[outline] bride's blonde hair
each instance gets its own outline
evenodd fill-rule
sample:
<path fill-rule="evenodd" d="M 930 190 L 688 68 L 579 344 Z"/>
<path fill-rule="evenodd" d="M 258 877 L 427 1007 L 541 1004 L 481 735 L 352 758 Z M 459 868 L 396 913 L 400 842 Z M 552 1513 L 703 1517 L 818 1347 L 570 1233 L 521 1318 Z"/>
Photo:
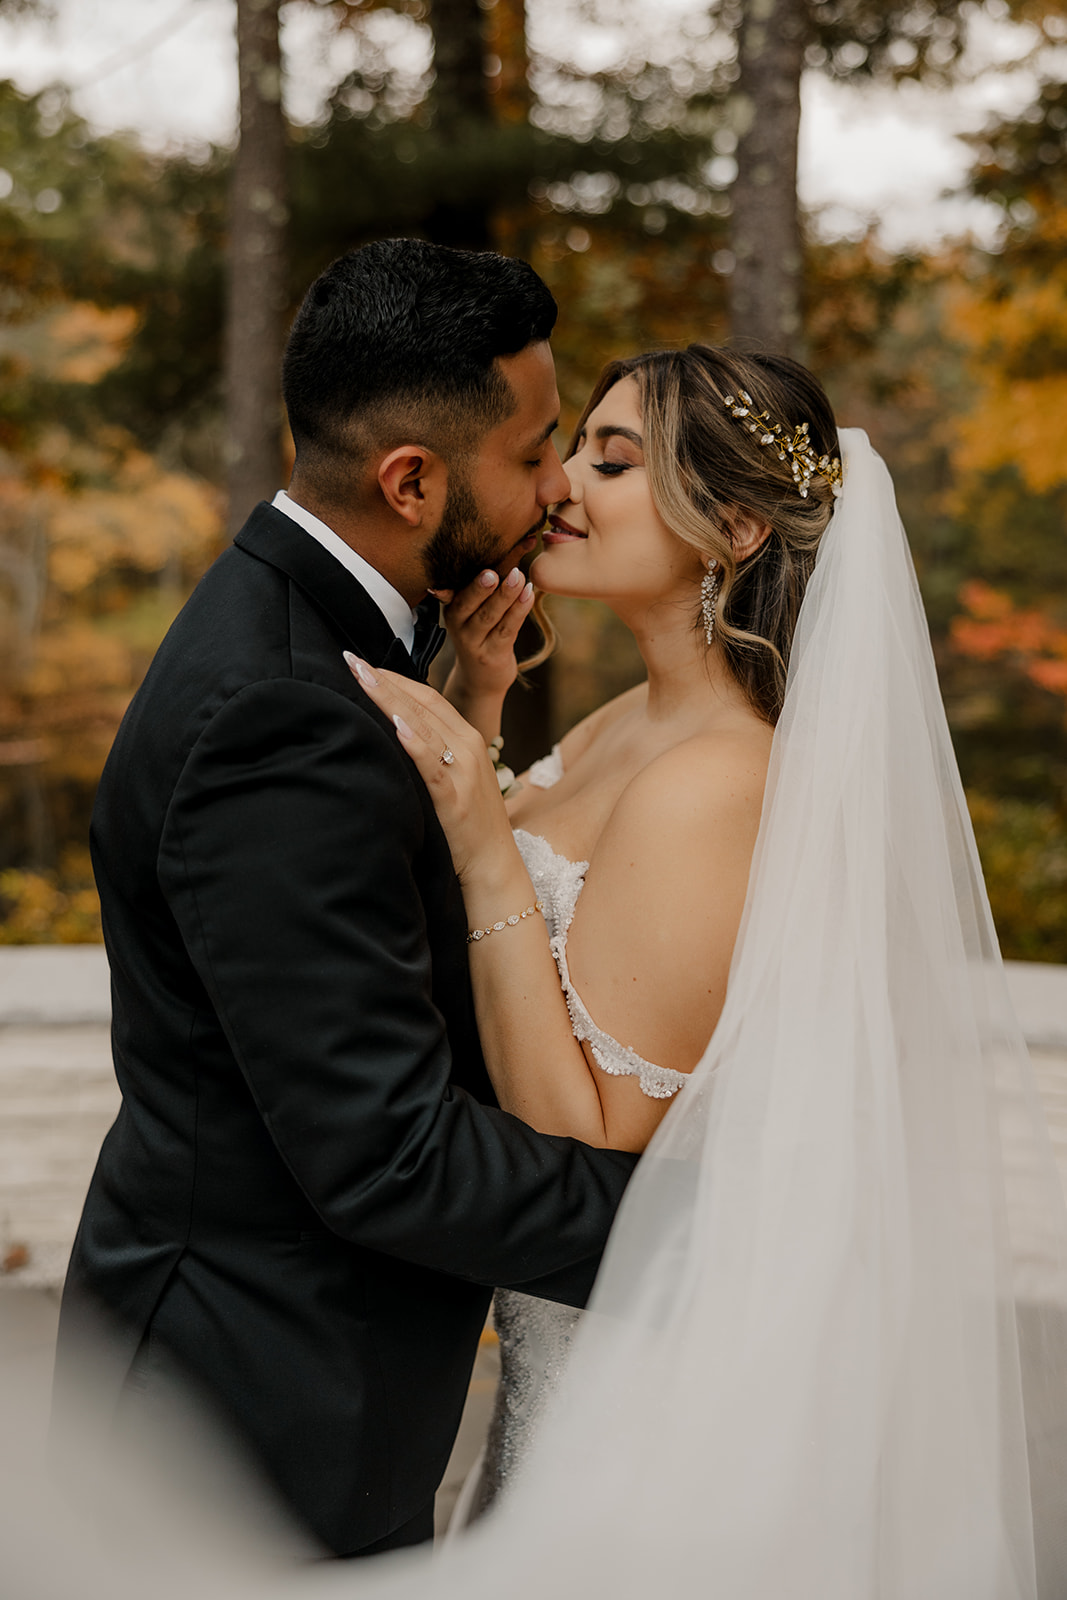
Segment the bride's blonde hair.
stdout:
<path fill-rule="evenodd" d="M 653 502 L 666 525 L 706 561 L 717 560 L 723 581 L 717 604 L 715 644 L 756 711 L 773 725 L 781 711 L 791 644 L 801 603 L 834 502 L 832 484 L 818 473 L 811 478 L 806 497 L 800 494 L 789 457 L 781 461 L 778 449 L 759 443 L 765 429 L 753 433 L 725 402 L 745 391 L 756 413 L 765 412 L 790 435 L 805 421 L 815 457 L 839 455 L 836 420 L 824 390 L 808 369 L 781 355 L 749 354 L 692 343 L 686 349 L 655 351 L 610 363 L 601 374 L 575 430 L 571 453 L 590 413 L 617 382 L 632 377 L 640 392 L 646 466 Z M 770 528 L 770 534 L 754 553 L 739 562 L 730 535 L 742 520 Z M 538 600 L 534 614 L 547 637 L 541 660 L 556 638 Z M 694 599 L 694 628 L 702 627 L 699 603 Z"/>

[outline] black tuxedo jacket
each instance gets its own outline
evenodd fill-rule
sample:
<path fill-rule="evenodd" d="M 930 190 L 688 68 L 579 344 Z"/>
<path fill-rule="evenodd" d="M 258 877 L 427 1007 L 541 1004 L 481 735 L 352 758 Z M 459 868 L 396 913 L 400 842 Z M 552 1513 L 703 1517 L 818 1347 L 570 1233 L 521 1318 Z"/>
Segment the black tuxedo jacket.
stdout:
<path fill-rule="evenodd" d="M 99 1157 L 72 1258 L 61 1325 L 60 1362 L 73 1361 L 83 1307 L 103 1306 L 119 1331 L 120 1367 L 158 1342 L 223 1409 L 299 1516 L 328 1548 L 345 1553 L 381 1539 L 429 1502 L 449 1456 L 492 1284 L 583 1304 L 634 1158 L 538 1134 L 496 1108 L 479 1049 L 466 958 L 464 906 L 445 840 L 421 782 L 387 721 L 356 685 L 341 650 L 413 675 L 409 656 L 356 580 L 288 517 L 263 503 L 200 584 L 167 636 L 119 731 L 101 781 L 91 835 L 112 976 L 114 1058 L 124 1103 Z"/>

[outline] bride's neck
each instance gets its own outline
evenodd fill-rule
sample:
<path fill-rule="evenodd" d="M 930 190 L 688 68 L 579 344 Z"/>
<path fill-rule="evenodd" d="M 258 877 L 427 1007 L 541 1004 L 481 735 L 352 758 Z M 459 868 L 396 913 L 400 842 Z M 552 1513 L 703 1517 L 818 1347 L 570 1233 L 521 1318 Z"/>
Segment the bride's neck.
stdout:
<path fill-rule="evenodd" d="M 702 634 L 693 628 L 689 616 L 675 617 L 662 605 L 637 616 L 624 617 L 634 636 L 648 673 L 647 717 L 658 724 L 702 722 L 744 701 L 744 696 L 717 649 L 708 650 Z"/>

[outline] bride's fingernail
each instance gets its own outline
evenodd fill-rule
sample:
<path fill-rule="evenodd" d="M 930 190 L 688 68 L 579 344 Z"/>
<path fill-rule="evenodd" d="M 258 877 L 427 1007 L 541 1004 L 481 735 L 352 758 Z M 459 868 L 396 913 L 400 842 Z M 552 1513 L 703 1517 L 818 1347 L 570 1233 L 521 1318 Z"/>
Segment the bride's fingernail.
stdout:
<path fill-rule="evenodd" d="M 394 714 L 392 719 L 401 738 L 407 740 L 415 740 L 415 733 L 399 714 Z"/>
<path fill-rule="evenodd" d="M 527 603 L 532 599 L 534 592 L 534 586 L 532 581 L 528 581 L 520 598 L 523 603 Z"/>
<path fill-rule="evenodd" d="M 378 680 L 365 661 L 348 651 L 344 651 L 343 656 L 350 669 L 364 686 L 374 686 L 378 685 Z"/>
<path fill-rule="evenodd" d="M 505 580 L 505 586 L 512 589 L 522 582 L 522 574 L 519 568 L 515 567 L 510 571 Z"/>
<path fill-rule="evenodd" d="M 494 587 L 497 582 L 497 575 L 494 571 L 486 570 L 479 575 L 479 580 L 480 585 L 488 589 Z"/>

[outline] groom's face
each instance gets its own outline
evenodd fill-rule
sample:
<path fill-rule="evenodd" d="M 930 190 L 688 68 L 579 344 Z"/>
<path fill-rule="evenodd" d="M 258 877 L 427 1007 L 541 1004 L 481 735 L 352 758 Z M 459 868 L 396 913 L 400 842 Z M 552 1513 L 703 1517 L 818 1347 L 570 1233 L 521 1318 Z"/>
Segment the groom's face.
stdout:
<path fill-rule="evenodd" d="M 450 467 L 446 501 L 440 521 L 423 552 L 429 586 L 435 589 L 458 589 L 470 583 L 480 570 L 491 566 L 505 572 L 532 549 L 550 506 L 566 496 L 570 488 L 551 437 L 558 425 L 559 401 L 551 352 L 547 341 L 498 361 L 517 402 L 511 414 L 484 435 L 472 460 L 455 462 Z"/>

